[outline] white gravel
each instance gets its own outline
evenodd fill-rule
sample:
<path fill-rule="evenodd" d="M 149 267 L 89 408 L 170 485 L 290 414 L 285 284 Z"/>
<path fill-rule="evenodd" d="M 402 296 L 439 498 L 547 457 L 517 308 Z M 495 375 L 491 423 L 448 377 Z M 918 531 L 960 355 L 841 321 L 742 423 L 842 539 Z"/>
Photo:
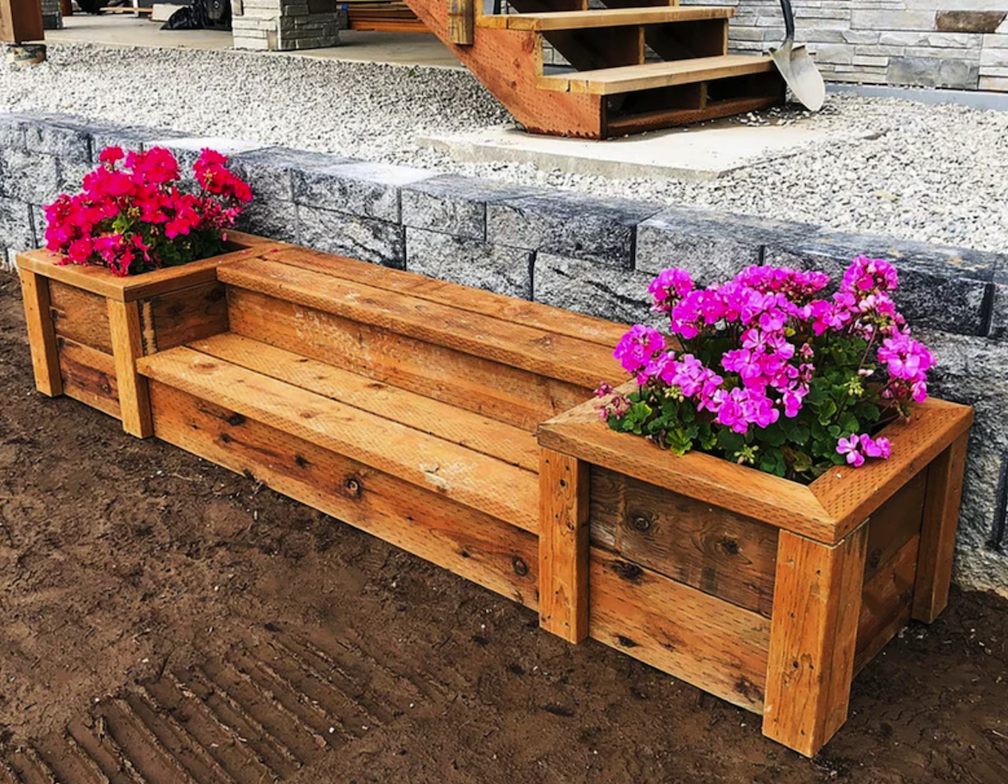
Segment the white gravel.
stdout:
<path fill-rule="evenodd" d="M 983 111 L 950 105 L 926 105 L 906 100 L 831 95 L 825 111 L 807 120 L 794 110 L 777 110 L 766 118 L 839 128 L 871 130 L 870 138 L 840 144 L 813 143 L 791 157 L 759 164 L 711 182 L 683 182 L 655 179 L 612 179 L 563 173 L 526 164 L 454 162 L 447 154 L 418 146 L 416 136 L 458 133 L 511 124 L 508 114 L 467 72 L 454 69 L 408 67 L 214 51 L 106 48 L 62 45 L 50 47 L 48 64 L 28 69 L 0 68 L 0 110 L 44 110 L 65 112 L 100 120 L 168 128 L 200 135 L 232 137 L 524 183 L 572 188 L 603 196 L 710 206 L 723 210 L 804 221 L 843 230 L 882 234 L 1002 252 L 1008 251 L 1008 112 Z"/>

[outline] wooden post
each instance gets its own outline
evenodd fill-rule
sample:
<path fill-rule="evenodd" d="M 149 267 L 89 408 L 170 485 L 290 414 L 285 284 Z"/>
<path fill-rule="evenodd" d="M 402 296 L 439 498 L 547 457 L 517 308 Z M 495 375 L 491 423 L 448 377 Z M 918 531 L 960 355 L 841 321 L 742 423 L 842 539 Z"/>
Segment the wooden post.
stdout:
<path fill-rule="evenodd" d="M 28 41 L 41 41 L 44 37 L 44 33 L 40 0 L 0 0 L 0 42 L 9 43 L 20 43 Z"/>
<path fill-rule="evenodd" d="M 547 449 L 542 449 L 540 463 L 540 509 L 539 522 L 540 626 L 572 643 L 579 643 L 588 636 L 588 576 L 589 572 L 588 465 L 575 458 Z"/>
<path fill-rule="evenodd" d="M 121 417 L 124 431 L 138 437 L 145 438 L 153 434 L 151 409 L 147 379 L 137 373 L 136 360 L 143 355 L 143 341 L 137 302 L 126 302 L 108 299 L 110 331 L 115 361 Z"/>
<path fill-rule="evenodd" d="M 474 41 L 475 21 L 475 0 L 448 0 L 447 31 L 448 40 L 452 43 L 459 45 L 473 45 Z"/>
<path fill-rule="evenodd" d="M 863 524 L 835 546 L 831 546 L 782 530 L 778 548 L 763 727 L 763 734 L 807 756 L 813 756 L 846 720 L 853 669 L 867 542 L 867 525 Z"/>
<path fill-rule="evenodd" d="M 912 611 L 912 618 L 929 623 L 933 622 L 947 605 L 962 491 L 968 438 L 968 432 L 960 436 L 928 466 L 926 495 Z"/>
<path fill-rule="evenodd" d="M 62 384 L 54 325 L 51 313 L 49 280 L 26 270 L 19 270 L 26 321 L 29 338 L 36 388 L 45 395 L 53 397 L 62 395 Z"/>
<path fill-rule="evenodd" d="M 60 0 L 60 4 L 61 14 L 64 17 L 73 16 L 73 11 L 72 0 Z"/>

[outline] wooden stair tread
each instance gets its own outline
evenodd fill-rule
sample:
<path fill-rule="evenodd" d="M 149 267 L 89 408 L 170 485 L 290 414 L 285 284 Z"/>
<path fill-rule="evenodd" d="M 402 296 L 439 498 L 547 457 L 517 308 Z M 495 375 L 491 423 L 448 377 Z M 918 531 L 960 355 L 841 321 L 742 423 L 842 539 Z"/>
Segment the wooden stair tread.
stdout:
<path fill-rule="evenodd" d="M 534 472 L 539 471 L 539 449 L 534 434 L 480 415 L 368 377 L 233 333 L 225 333 L 210 338 L 190 343 L 192 349 L 317 394 L 383 417 L 466 448 Z"/>
<path fill-rule="evenodd" d="M 469 287 L 421 274 L 389 268 L 357 260 L 291 246 L 269 254 L 268 259 L 321 272 L 374 287 L 400 293 L 503 320 L 601 345 L 611 351 L 630 327 L 623 324 L 485 290 Z"/>
<path fill-rule="evenodd" d="M 728 78 L 772 71 L 775 67 L 770 56 L 724 55 L 720 56 L 651 63 L 539 77 L 537 83 L 540 88 L 554 91 L 608 95 Z"/>
<path fill-rule="evenodd" d="M 410 427 L 188 347 L 180 347 L 138 359 L 138 369 L 144 376 L 359 462 L 531 532 L 538 531 L 538 479 L 537 474 Z"/>
<path fill-rule="evenodd" d="M 613 27 L 639 25 L 648 25 L 732 18 L 736 10 L 730 7 L 671 6 L 624 8 L 497 15 L 477 16 L 477 27 L 530 31 L 569 30 L 602 27 Z"/>
<path fill-rule="evenodd" d="M 426 299 L 363 284 L 330 273 L 284 262 L 279 254 L 238 261 L 218 270 L 219 279 L 226 284 L 245 289 L 469 354 L 593 390 L 602 381 L 620 377 L 620 370 L 612 356 L 610 347 L 499 319 Z"/>

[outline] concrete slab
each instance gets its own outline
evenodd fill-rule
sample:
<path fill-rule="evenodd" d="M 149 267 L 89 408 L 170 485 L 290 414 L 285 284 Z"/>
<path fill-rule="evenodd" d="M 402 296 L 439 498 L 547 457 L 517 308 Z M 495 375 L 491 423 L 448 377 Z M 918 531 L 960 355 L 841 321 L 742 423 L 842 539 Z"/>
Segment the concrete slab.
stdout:
<path fill-rule="evenodd" d="M 46 43 L 89 44 L 113 47 L 144 47 L 210 50 L 231 50 L 233 37 L 229 31 L 162 31 L 159 23 L 129 15 L 108 14 L 96 16 L 76 14 L 65 19 L 65 27 L 60 30 L 46 31 Z M 342 30 L 340 34 L 340 46 L 295 52 L 259 53 L 269 56 L 291 56 L 349 61 L 462 68 L 457 58 L 433 35 L 354 31 Z"/>
<path fill-rule="evenodd" d="M 711 180 L 754 164 L 795 154 L 810 143 L 827 141 L 841 143 L 859 138 L 857 133 L 824 130 L 812 124 L 749 126 L 729 122 L 685 129 L 681 128 L 604 141 L 593 141 L 540 136 L 506 128 L 490 129 L 466 135 L 418 138 L 419 143 L 447 152 L 456 160 L 464 162 L 506 162 L 529 163 L 544 169 L 553 168 L 567 173 L 588 174 L 614 178 L 659 177 L 683 180 Z"/>

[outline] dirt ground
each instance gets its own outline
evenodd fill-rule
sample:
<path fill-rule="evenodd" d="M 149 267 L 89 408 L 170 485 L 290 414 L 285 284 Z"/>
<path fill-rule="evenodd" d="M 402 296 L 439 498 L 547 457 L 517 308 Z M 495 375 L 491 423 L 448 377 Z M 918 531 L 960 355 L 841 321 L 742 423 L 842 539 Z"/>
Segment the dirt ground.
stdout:
<path fill-rule="evenodd" d="M 165 444 L 125 437 L 115 421 L 68 399 L 47 400 L 34 391 L 16 278 L 0 273 L 0 614 L 0 782 L 248 782 L 281 779 L 297 782 L 635 782 L 1007 782 L 1008 763 L 1008 602 L 990 595 L 954 591 L 950 607 L 934 626 L 911 625 L 854 683 L 850 720 L 818 757 L 809 761 L 761 737 L 758 718 L 594 642 L 573 648 L 539 630 L 535 614 L 263 487 Z"/>

